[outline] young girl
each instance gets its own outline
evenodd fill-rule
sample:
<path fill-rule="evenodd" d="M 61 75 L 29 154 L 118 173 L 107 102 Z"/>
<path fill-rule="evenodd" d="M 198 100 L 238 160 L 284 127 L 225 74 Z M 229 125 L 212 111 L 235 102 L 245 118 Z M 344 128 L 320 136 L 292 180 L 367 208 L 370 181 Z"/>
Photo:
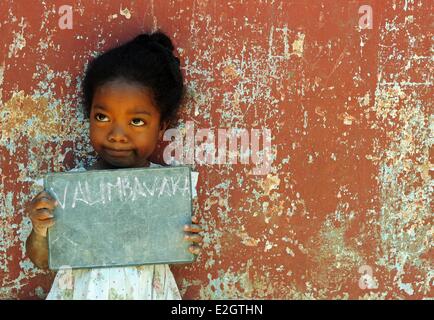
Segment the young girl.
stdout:
<path fill-rule="evenodd" d="M 90 141 L 98 156 L 97 162 L 87 170 L 149 167 L 160 166 L 148 160 L 169 124 L 174 119 L 180 106 L 184 91 L 183 79 L 179 66 L 179 59 L 173 55 L 174 48 L 170 39 L 163 33 L 158 32 L 151 34 L 142 34 L 126 44 L 110 50 L 94 59 L 88 66 L 83 83 L 84 102 L 86 113 L 90 118 Z M 47 299 L 181 299 L 180 293 L 168 265 L 160 264 L 129 267 L 80 269 L 69 270 L 65 277 L 65 272 L 58 272 Z M 57 204 L 47 192 L 42 191 L 26 207 L 34 228 L 26 241 L 27 254 L 37 267 L 48 268 L 48 252 L 47 229 L 55 224 L 53 211 Z M 185 240 L 193 242 L 189 249 L 191 253 L 198 254 L 202 238 L 198 233 L 202 230 L 193 218 L 193 224 L 183 227 L 186 234 Z"/>

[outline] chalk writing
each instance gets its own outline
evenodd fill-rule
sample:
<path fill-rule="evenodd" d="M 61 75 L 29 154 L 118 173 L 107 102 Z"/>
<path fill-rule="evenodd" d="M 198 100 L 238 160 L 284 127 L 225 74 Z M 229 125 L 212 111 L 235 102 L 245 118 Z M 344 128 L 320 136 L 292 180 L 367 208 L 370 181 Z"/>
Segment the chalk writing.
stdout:
<path fill-rule="evenodd" d="M 125 176 L 121 177 L 117 177 L 114 184 L 112 180 L 108 181 L 102 179 L 99 183 L 99 188 L 95 189 L 93 193 L 90 190 L 88 181 L 79 180 L 74 182 L 67 181 L 63 186 L 56 185 L 56 188 L 52 187 L 49 189 L 58 202 L 62 209 L 68 208 L 76 208 L 77 202 L 81 202 L 87 205 L 92 206 L 96 204 L 105 204 L 115 200 L 120 202 L 131 201 L 135 201 L 141 197 L 158 197 L 166 196 L 171 197 L 179 193 L 184 196 L 188 193 L 189 187 L 189 181 L 188 177 L 155 177 L 151 185 L 145 181 L 141 181 L 139 177 L 132 177 Z M 54 190 L 59 188 L 63 191 L 59 194 Z"/>

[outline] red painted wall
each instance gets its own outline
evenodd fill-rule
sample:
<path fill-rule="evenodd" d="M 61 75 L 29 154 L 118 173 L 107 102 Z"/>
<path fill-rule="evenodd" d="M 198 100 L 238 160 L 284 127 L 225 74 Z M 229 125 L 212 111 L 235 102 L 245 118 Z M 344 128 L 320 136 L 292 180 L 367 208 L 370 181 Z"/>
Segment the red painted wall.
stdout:
<path fill-rule="evenodd" d="M 254 164 L 208 165 L 195 163 L 194 168 L 200 173 L 194 210 L 206 230 L 202 253 L 194 265 L 172 267 L 183 297 L 187 299 L 241 298 L 290 299 L 416 299 L 432 297 L 432 154 L 432 141 L 429 128 L 432 124 L 432 0 L 383 1 L 194 1 L 77 1 L 72 3 L 73 29 L 60 29 L 59 7 L 70 4 L 63 1 L 32 2 L 17 0 L 0 2 L 0 162 L 0 298 L 45 298 L 54 274 L 36 269 L 25 255 L 24 244 L 32 226 L 23 209 L 24 204 L 40 191 L 33 181 L 49 171 L 63 171 L 93 162 L 94 154 L 87 137 L 88 123 L 83 119 L 79 97 L 84 67 L 90 57 L 140 33 L 160 28 L 171 36 L 178 50 L 188 90 L 179 127 L 193 120 L 196 129 L 205 128 L 271 129 L 273 160 L 269 175 L 249 175 Z M 372 7 L 372 28 L 362 29 L 366 12 L 358 10 L 363 4 Z M 360 282 L 363 270 L 373 271 L 367 285 Z M 152 158 L 161 160 L 161 145 Z"/>

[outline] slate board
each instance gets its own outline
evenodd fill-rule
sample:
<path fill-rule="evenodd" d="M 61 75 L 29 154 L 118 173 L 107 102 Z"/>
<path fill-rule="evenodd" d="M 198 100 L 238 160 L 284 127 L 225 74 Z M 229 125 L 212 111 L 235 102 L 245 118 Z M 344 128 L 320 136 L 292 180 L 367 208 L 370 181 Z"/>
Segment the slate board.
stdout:
<path fill-rule="evenodd" d="M 194 261 L 194 255 L 187 250 L 191 243 L 184 240 L 183 225 L 191 223 L 192 207 L 191 180 L 191 168 L 187 166 L 101 170 L 79 172 L 51 173 L 44 176 L 44 187 L 59 203 L 54 212 L 56 224 L 48 229 L 49 269 L 56 270 L 66 267 L 80 268 L 105 267 L 168 263 L 189 263 Z"/>

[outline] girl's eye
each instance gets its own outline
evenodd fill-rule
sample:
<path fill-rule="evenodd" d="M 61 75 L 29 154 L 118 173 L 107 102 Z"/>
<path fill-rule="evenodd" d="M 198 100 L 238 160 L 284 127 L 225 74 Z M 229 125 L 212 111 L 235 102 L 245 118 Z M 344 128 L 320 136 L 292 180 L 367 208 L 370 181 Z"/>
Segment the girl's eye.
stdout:
<path fill-rule="evenodd" d="M 95 115 L 95 118 L 97 121 L 106 122 L 109 120 L 104 120 L 104 118 L 107 118 L 105 115 L 98 113 Z"/>
<path fill-rule="evenodd" d="M 133 119 L 132 122 L 133 126 L 141 126 L 145 125 L 145 122 L 143 120 L 136 118 L 138 119 Z"/>

